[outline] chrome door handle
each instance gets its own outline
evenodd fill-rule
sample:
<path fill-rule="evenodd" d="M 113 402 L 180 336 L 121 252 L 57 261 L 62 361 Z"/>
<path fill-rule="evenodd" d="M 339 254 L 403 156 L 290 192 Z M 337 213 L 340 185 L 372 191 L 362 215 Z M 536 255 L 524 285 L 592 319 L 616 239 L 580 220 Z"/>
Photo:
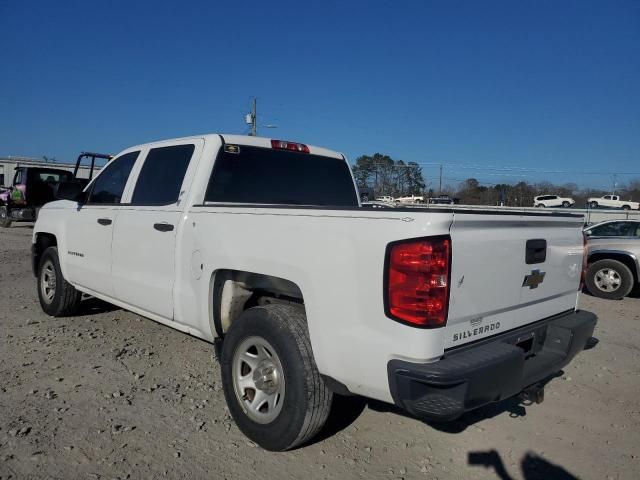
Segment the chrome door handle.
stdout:
<path fill-rule="evenodd" d="M 101 225 L 106 226 L 112 224 L 112 220 L 108 218 L 100 218 L 96 221 Z"/>

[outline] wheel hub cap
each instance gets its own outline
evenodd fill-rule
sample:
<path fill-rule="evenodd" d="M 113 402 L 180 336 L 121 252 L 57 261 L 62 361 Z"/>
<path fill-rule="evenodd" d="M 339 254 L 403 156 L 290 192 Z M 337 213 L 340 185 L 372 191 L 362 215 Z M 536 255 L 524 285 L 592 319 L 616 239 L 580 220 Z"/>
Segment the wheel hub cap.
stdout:
<path fill-rule="evenodd" d="M 50 303 L 52 302 L 55 296 L 56 290 L 56 276 L 55 269 L 51 261 L 47 261 L 43 266 L 41 274 L 41 278 L 40 282 L 42 295 L 45 302 Z"/>
<path fill-rule="evenodd" d="M 285 380 L 281 362 L 275 350 L 270 343 L 263 338 L 255 336 L 244 339 L 235 351 L 232 362 L 232 374 L 234 390 L 236 398 L 249 418 L 257 423 L 266 424 L 276 419 L 282 408 L 285 392 Z"/>
<path fill-rule="evenodd" d="M 266 395 L 271 395 L 277 392 L 279 384 L 279 373 L 273 362 L 266 360 L 257 365 L 259 366 L 254 370 L 253 379 L 257 389 L 263 391 Z"/>
<path fill-rule="evenodd" d="M 616 290 L 620 287 L 621 283 L 621 278 L 617 271 L 612 269 L 606 268 L 600 270 L 596 272 L 594 280 L 596 285 L 601 291 L 608 292 L 612 292 Z"/>

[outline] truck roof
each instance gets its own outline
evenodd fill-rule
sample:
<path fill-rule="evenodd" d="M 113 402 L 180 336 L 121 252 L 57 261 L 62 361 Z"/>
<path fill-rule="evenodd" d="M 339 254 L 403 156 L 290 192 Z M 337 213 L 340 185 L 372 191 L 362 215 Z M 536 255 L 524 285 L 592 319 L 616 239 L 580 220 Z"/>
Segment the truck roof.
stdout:
<path fill-rule="evenodd" d="M 206 141 L 217 141 L 221 138 L 227 143 L 241 145 L 253 146 L 267 148 L 272 148 L 271 143 L 272 138 L 231 134 L 213 133 L 197 135 L 160 140 L 146 143 L 127 148 L 127 150 L 131 150 L 132 148 L 143 147 L 173 142 L 186 141 L 193 139 L 203 139 Z M 343 154 L 339 152 L 305 143 L 309 149 L 309 153 L 316 155 L 341 159 L 346 160 Z M 303 143 L 294 140 L 278 139 L 296 143 Z"/>

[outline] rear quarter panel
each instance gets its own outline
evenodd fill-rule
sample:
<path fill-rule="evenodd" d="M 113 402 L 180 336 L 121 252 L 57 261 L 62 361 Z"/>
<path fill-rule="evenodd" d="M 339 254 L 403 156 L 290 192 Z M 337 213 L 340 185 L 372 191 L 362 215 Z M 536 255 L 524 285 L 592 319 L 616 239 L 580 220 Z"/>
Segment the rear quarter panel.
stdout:
<path fill-rule="evenodd" d="M 401 358 L 415 361 L 431 361 L 442 355 L 442 330 L 421 330 L 405 326 L 385 317 L 383 301 L 383 271 L 387 243 L 408 238 L 448 234 L 452 216 L 448 213 L 412 213 L 388 211 L 285 209 L 200 206 L 192 208 L 189 213 L 178 261 L 178 284 L 182 290 L 180 304 L 185 306 L 180 314 L 183 319 L 200 318 L 199 330 L 211 329 L 210 287 L 213 274 L 220 269 L 231 269 L 269 275 L 286 279 L 296 284 L 303 294 L 314 355 L 320 372 L 346 384 L 352 392 L 391 402 L 388 386 L 386 365 L 391 358 Z M 204 271 L 200 280 L 192 273 L 190 259 L 194 252 L 201 258 Z"/>

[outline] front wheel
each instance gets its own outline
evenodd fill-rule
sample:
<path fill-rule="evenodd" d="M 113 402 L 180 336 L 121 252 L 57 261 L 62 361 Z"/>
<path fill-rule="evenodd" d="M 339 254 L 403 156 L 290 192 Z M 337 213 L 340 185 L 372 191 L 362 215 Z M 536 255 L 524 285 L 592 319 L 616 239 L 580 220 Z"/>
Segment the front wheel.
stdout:
<path fill-rule="evenodd" d="M 324 383 L 316 366 L 307 330 L 306 318 L 302 307 L 282 305 L 249 308 L 233 323 L 223 341 L 221 360 L 222 381 L 226 400 L 231 414 L 240 430 L 249 438 L 265 449 L 272 451 L 289 450 L 306 442 L 318 433 L 326 421 L 332 402 L 332 393 Z"/>
<path fill-rule="evenodd" d="M 60 317 L 72 315 L 77 309 L 80 303 L 81 295 L 63 276 L 60 267 L 57 247 L 53 246 L 46 249 L 43 253 L 39 264 L 38 273 L 38 294 L 41 306 L 44 312 L 53 317 Z"/>
<path fill-rule="evenodd" d="M 633 275 L 629 268 L 624 264 L 616 260 L 608 259 L 604 259 L 592 263 L 588 268 L 586 278 L 586 285 L 590 293 L 597 297 L 608 299 L 617 300 L 623 298 L 630 292 L 633 287 Z"/>
<path fill-rule="evenodd" d="M 566 201 L 565 201 L 562 203 L 562 207 L 565 208 L 569 208 L 570 206 L 570 202 Z"/>
<path fill-rule="evenodd" d="M 6 206 L 0 206 L 0 227 L 5 228 L 7 228 L 11 226 L 12 222 L 10 218 L 9 219 L 9 214 L 8 210 Z"/>
<path fill-rule="evenodd" d="M 594 201 L 593 200 L 590 204 L 590 208 L 594 209 L 597 208 L 598 208 L 598 202 Z"/>

